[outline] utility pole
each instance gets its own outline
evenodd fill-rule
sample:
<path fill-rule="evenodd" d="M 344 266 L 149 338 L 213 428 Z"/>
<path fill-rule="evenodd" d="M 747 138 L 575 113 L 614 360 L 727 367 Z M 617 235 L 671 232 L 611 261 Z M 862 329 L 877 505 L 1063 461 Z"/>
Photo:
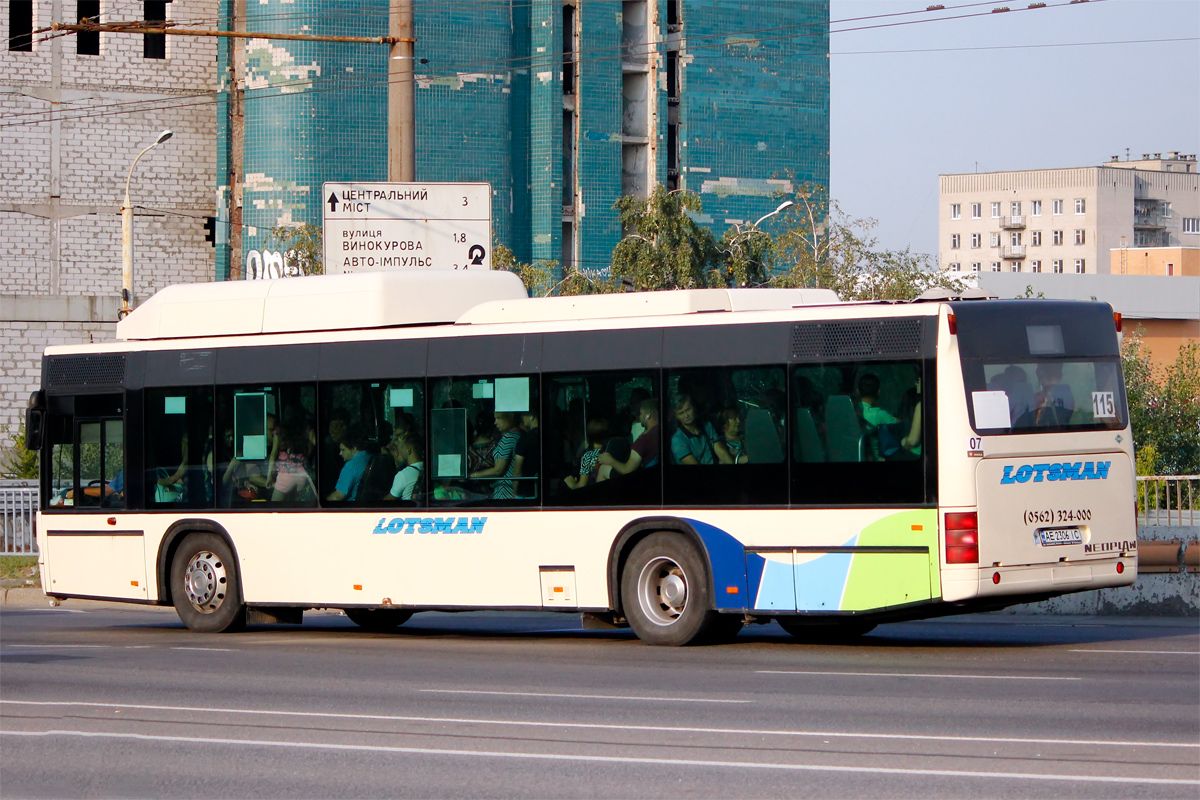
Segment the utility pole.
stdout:
<path fill-rule="evenodd" d="M 415 98 L 414 21 L 413 0 L 389 0 L 389 36 L 393 41 L 389 51 L 387 136 L 388 152 L 388 181 L 415 182 Z"/>
<path fill-rule="evenodd" d="M 242 279 L 242 200 L 245 117 L 244 112 L 245 86 L 245 44 L 241 41 L 234 39 L 229 42 L 230 53 L 229 122 L 229 170 L 228 181 L 229 191 L 228 280 Z M 246 33 L 246 0 L 233 0 L 233 28 L 235 32 Z"/>

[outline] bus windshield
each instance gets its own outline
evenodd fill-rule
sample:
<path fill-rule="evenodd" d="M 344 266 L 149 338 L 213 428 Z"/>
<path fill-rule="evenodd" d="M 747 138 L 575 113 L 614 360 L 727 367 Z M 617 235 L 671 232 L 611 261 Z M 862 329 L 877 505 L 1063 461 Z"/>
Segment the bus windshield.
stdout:
<path fill-rule="evenodd" d="M 968 406 L 973 427 L 978 433 L 1005 434 L 1124 429 L 1128 418 L 1119 365 L 1119 352 L 1111 308 L 1105 304 L 1032 300 L 1025 304 L 982 302 L 954 305 Z"/>

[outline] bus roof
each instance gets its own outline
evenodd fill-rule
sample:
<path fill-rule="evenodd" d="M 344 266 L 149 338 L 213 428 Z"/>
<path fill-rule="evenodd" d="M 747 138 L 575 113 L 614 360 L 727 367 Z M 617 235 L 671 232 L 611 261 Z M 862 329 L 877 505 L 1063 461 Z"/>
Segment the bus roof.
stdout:
<path fill-rule="evenodd" d="M 230 281 L 170 286 L 159 291 L 116 326 L 118 340 L 148 340 L 380 328 L 455 323 L 465 325 L 611 319 L 681 315 L 714 312 L 784 310 L 800 306 L 839 304 L 836 293 L 826 289 L 704 289 L 529 299 L 518 276 L 506 271 L 443 271 L 438 270 L 315 276 L 262 281 Z"/>
<path fill-rule="evenodd" d="M 341 330 L 452 323 L 468 310 L 487 301 L 527 298 L 521 278 L 507 271 L 455 271 L 431 270 L 300 277 L 273 280 L 233 281 L 176 285 L 161 289 L 116 326 L 118 340 L 145 340 L 329 330 Z"/>

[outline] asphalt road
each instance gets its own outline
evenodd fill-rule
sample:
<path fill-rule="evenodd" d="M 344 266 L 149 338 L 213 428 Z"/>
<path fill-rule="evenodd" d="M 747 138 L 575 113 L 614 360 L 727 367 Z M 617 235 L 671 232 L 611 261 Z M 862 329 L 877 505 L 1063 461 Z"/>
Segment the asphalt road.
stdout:
<path fill-rule="evenodd" d="M 187 632 L 169 610 L 64 604 L 60 609 L 3 607 L 0 614 L 0 791 L 4 797 L 1054 797 L 1197 797 L 1200 792 L 1200 625 L 1195 621 L 988 616 L 883 626 L 853 646 L 799 644 L 774 625 L 749 628 L 732 645 L 678 649 L 647 647 L 625 632 L 583 632 L 573 616 L 489 613 L 418 615 L 395 634 L 366 634 L 336 612 L 309 612 L 303 627 L 259 627 L 242 634 L 206 636 Z"/>

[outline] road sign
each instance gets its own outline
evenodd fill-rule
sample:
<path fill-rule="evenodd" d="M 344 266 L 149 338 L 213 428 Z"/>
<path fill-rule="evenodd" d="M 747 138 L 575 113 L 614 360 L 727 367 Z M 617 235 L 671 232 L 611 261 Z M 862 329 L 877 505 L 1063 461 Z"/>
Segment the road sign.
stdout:
<path fill-rule="evenodd" d="M 375 182 L 371 183 L 324 183 L 323 188 L 323 219 L 324 265 L 326 274 L 417 269 L 491 269 L 491 186 L 486 183 L 417 183 Z"/>

